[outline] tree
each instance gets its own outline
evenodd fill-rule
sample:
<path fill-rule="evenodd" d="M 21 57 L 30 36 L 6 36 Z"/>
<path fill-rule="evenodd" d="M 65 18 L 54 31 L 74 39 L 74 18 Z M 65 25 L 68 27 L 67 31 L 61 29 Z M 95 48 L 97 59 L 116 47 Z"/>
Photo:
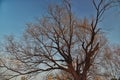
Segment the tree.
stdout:
<path fill-rule="evenodd" d="M 54 5 L 53 7 L 49 7 L 49 12 L 48 10 L 49 15 L 40 20 L 39 19 L 39 24 L 29 24 L 27 25 L 28 27 L 25 32 L 22 39 L 19 41 L 15 40 L 13 36 L 12 38 L 11 36 L 7 38 L 7 42 L 5 44 L 5 49 L 8 54 L 9 54 L 13 61 L 17 61 L 15 64 L 9 65 L 3 61 L 2 61 L 5 68 L 12 71 L 16 73 L 14 76 L 29 74 L 35 75 L 41 72 L 49 71 L 54 70 L 61 70 L 65 71 L 69 73 L 73 76 L 74 80 L 86 80 L 88 79 L 91 72 L 90 72 L 97 54 L 99 54 L 101 50 L 105 43 L 104 37 L 103 36 L 98 26 L 98 24 L 105 10 L 109 7 L 112 2 L 112 1 L 99 0 L 99 1 L 92 0 L 94 6 L 96 10 L 96 14 L 95 17 L 90 20 L 86 18 L 83 20 L 76 19 L 72 12 L 71 8 L 71 4 L 69 0 L 64 0 L 62 5 Z"/>
<path fill-rule="evenodd" d="M 0 60 L 0 80 L 9 80 L 7 79 L 8 76 L 6 76 L 7 74 L 6 74 L 6 69 L 3 67 L 1 60 Z M 1 55 L 0 55 L 1 56 Z M 1 57 L 0 58 L 1 58 Z"/>
<path fill-rule="evenodd" d="M 116 78 L 112 78 L 111 80 L 118 80 Z"/>
<path fill-rule="evenodd" d="M 117 80 L 120 80 L 120 76 L 119 79 Z"/>
<path fill-rule="evenodd" d="M 22 75 L 21 80 L 27 80 L 27 79 L 24 75 L 23 77 Z"/>
<path fill-rule="evenodd" d="M 60 72 L 57 72 L 53 74 L 53 72 L 48 74 L 47 77 L 47 79 L 45 80 L 50 80 L 48 79 L 55 80 L 73 80 L 73 79 L 72 75 L 67 72 L 63 71 L 58 71 Z"/>
<path fill-rule="evenodd" d="M 100 63 L 101 66 L 104 70 L 104 74 L 108 75 L 106 77 L 114 79 L 118 78 L 120 73 L 119 71 L 120 69 L 120 46 L 114 46 L 110 47 L 112 46 L 107 46 L 104 50 L 104 54 L 100 57 L 103 57 L 100 59 L 102 59 Z"/>
<path fill-rule="evenodd" d="M 120 67 L 120 45 L 115 46 L 117 45 L 110 45 L 106 44 L 108 45 L 104 46 L 104 49 L 100 52 L 102 53 L 96 56 L 98 57 L 100 57 L 95 60 L 96 62 L 97 63 L 93 66 L 95 66 L 93 70 L 95 74 L 92 74 L 96 76 L 95 77 L 97 76 L 102 78 L 102 80 L 103 80 L 118 79 L 120 72 L 119 73 Z"/>

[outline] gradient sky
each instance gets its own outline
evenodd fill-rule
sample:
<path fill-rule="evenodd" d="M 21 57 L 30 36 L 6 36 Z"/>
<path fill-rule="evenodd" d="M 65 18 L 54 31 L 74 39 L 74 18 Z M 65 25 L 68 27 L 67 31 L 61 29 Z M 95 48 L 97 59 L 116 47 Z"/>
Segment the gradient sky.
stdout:
<path fill-rule="evenodd" d="M 61 0 L 0 0 L 0 38 L 2 41 L 5 35 L 11 35 L 11 34 L 16 36 L 20 36 L 23 32 L 25 28 L 25 24 L 32 22 L 34 23 L 36 21 L 35 18 L 39 18 L 46 14 L 47 12 L 47 8 L 49 4 L 57 3 L 61 3 Z M 107 35 L 108 40 L 109 38 L 110 43 L 115 43 L 120 44 L 120 12 L 119 14 L 120 9 L 119 8 L 115 8 L 113 9 L 108 11 L 104 14 L 103 21 L 101 25 L 101 26 L 103 30 Z M 80 18 L 86 17 L 90 17 L 93 16 L 94 12 L 93 6 L 90 1 L 92 0 L 73 0 L 72 4 L 73 6 L 73 12 Z"/>

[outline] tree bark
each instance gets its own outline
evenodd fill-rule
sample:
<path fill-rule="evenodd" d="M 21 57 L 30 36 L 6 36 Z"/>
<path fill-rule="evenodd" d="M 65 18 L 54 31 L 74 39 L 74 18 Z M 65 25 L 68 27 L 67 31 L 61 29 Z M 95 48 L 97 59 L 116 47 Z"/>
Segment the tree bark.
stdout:
<path fill-rule="evenodd" d="M 70 64 L 68 64 L 68 69 L 69 71 L 72 75 L 74 79 L 75 80 L 80 80 L 80 75 L 78 74 L 77 73 L 72 65 L 72 63 Z"/>

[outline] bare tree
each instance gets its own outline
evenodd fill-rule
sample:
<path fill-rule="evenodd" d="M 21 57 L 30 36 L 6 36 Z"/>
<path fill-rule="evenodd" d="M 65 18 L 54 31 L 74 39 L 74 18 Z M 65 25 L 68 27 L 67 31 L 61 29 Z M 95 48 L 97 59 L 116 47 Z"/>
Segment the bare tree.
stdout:
<path fill-rule="evenodd" d="M 0 79 L 1 80 L 8 80 L 6 76 L 5 75 L 6 71 L 1 65 L 2 65 L 0 61 Z"/>
<path fill-rule="evenodd" d="M 103 74 L 107 75 L 105 77 L 108 79 L 114 78 L 118 78 L 120 74 L 120 47 L 119 46 L 115 47 L 111 46 L 113 47 L 108 46 L 110 47 L 105 48 L 103 56 L 101 56 L 102 58 L 100 59 L 102 59 L 100 63 L 101 66 L 104 70 Z"/>
<path fill-rule="evenodd" d="M 46 80 L 52 79 L 52 80 L 56 79 L 54 80 L 73 80 L 73 78 L 71 74 L 65 71 L 59 71 L 57 72 L 50 72 L 46 77 L 45 75 Z"/>
<path fill-rule="evenodd" d="M 69 73 L 73 76 L 74 80 L 86 80 L 89 78 L 90 72 L 91 69 L 94 64 L 94 58 L 95 60 L 97 54 L 100 53 L 100 52 L 102 48 L 105 43 L 103 36 L 98 26 L 98 24 L 105 10 L 109 7 L 112 2 L 110 1 L 103 0 L 95 1 L 97 0 L 92 0 L 94 6 L 96 10 L 96 14 L 94 18 L 90 20 L 86 19 L 79 21 L 81 20 L 76 19 L 72 12 L 71 8 L 71 4 L 69 0 L 64 0 L 62 5 L 55 5 L 51 7 L 49 7 L 48 13 L 49 15 L 41 19 L 38 24 L 29 24 L 27 25 L 28 27 L 25 32 L 22 39 L 19 41 L 16 40 L 12 37 L 8 37 L 5 46 L 6 53 L 8 53 L 13 61 L 16 61 L 13 63 L 9 62 L 9 64 L 2 61 L 3 62 L 3 66 L 7 69 L 17 73 L 14 77 L 20 75 L 30 74 L 35 75 L 41 72 L 49 71 L 54 70 L 61 70 L 65 71 Z"/>

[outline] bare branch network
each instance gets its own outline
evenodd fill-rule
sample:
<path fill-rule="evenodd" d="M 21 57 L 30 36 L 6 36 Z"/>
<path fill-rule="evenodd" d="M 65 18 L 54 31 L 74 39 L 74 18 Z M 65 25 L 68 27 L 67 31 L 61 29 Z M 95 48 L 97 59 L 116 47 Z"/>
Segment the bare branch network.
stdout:
<path fill-rule="evenodd" d="M 61 70 L 67 72 L 72 75 L 73 79 L 76 80 L 87 80 L 94 77 L 93 75 L 95 75 L 94 70 L 95 72 L 95 66 L 97 62 L 96 59 L 99 59 L 98 55 L 100 55 L 102 51 L 103 52 L 107 42 L 106 38 L 103 36 L 102 32 L 98 26 L 98 24 L 101 20 L 102 16 L 106 10 L 112 6 L 111 4 L 115 1 L 100 0 L 98 1 L 94 0 L 90 0 L 92 1 L 96 11 L 96 15 L 90 21 L 86 18 L 82 20 L 76 18 L 72 12 L 71 4 L 69 0 L 63 0 L 63 4 L 61 5 L 54 5 L 49 7 L 48 12 L 48 16 L 44 17 L 38 21 L 38 24 L 30 24 L 26 25 L 28 26 L 21 40 L 19 41 L 15 40 L 14 37 L 10 36 L 7 38 L 7 42 L 5 44 L 5 50 L 8 55 L 10 55 L 10 58 L 12 61 L 1 60 L 3 66 L 8 70 L 13 71 L 10 73 L 17 73 L 13 76 L 9 78 L 11 78 L 15 77 L 19 75 L 23 75 L 30 74 L 35 75 L 46 71 Z"/>

